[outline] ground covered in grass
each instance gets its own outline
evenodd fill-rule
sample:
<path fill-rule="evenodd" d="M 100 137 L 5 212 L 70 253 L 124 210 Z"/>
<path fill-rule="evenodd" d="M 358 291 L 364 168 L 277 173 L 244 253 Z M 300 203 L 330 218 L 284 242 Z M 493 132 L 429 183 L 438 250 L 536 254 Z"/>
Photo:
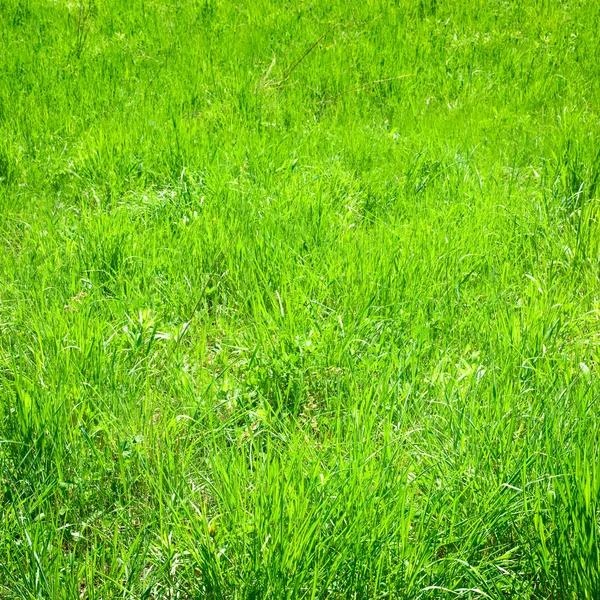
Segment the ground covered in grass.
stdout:
<path fill-rule="evenodd" d="M 600 449 L 598 445 L 600 334 L 600 4 L 591 0 L 501 2 L 497 0 L 348 1 L 190 0 L 0 0 L 0 598 L 9 599 L 516 598 L 599 598 Z"/>

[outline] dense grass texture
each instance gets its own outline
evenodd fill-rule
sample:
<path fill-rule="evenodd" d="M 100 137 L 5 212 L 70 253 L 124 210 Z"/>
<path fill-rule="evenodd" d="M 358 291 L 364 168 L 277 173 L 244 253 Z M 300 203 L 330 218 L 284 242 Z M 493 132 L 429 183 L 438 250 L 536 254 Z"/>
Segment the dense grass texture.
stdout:
<path fill-rule="evenodd" d="M 0 0 L 0 599 L 397 599 L 460 598 L 595 599 L 600 597 L 600 449 L 598 445 L 600 345 L 600 4 L 592 0 L 176 0 Z"/>

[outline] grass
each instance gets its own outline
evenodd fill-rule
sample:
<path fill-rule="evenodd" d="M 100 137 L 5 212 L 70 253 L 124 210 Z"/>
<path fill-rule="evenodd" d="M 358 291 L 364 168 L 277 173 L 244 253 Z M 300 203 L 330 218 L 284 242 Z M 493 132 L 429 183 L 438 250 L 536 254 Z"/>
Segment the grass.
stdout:
<path fill-rule="evenodd" d="M 348 1 L 88 0 L 0 0 L 0 443 L 0 599 L 492 598 L 587 599 L 600 598 L 600 450 L 598 446 L 600 335 L 600 6 L 594 1 L 492 0 Z"/>

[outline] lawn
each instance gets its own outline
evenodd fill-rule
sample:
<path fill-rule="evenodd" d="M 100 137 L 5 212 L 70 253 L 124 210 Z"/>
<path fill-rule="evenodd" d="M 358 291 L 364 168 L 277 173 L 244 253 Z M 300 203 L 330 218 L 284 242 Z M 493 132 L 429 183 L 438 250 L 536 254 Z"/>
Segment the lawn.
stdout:
<path fill-rule="evenodd" d="M 314 599 L 598 599 L 600 595 L 600 6 L 595 0 L 79 0 L 0 0 L 0 600 Z"/>

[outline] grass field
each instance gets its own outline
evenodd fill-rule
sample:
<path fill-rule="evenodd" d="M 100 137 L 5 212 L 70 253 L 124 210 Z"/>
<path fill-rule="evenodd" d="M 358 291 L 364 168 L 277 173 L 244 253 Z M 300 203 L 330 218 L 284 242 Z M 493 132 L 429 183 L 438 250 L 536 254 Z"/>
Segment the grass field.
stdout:
<path fill-rule="evenodd" d="M 353 599 L 514 598 L 565 600 L 600 598 L 600 222 L 600 4 L 592 0 L 322 0 L 81 0 L 0 0 L 0 599 Z"/>

